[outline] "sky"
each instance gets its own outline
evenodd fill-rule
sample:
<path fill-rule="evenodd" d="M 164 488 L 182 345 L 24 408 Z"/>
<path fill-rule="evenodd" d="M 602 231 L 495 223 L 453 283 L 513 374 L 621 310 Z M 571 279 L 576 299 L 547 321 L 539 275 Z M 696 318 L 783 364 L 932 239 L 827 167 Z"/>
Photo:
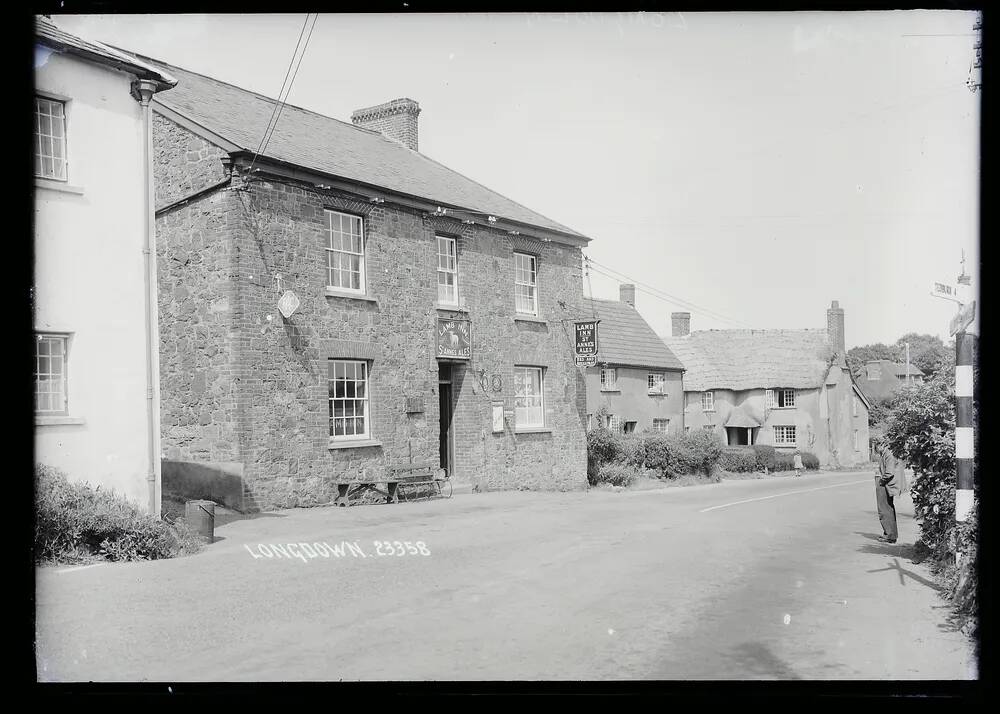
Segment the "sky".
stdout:
<path fill-rule="evenodd" d="M 980 93 L 966 87 L 973 54 L 975 13 L 959 11 L 890 11 L 884 12 L 319 15 L 287 102 L 349 122 L 351 111 L 403 96 L 418 100 L 420 152 L 593 239 L 585 251 L 591 266 L 583 289 L 599 298 L 618 299 L 620 282 L 637 283 L 637 309 L 658 334 L 669 335 L 671 311 L 691 312 L 691 330 L 742 328 L 824 328 L 831 300 L 844 309 L 847 346 L 894 341 L 909 331 L 947 338 L 956 305 L 930 295 L 932 282 L 955 283 L 964 249 L 967 270 L 978 290 Z M 306 16 L 290 15 L 53 15 L 61 28 L 277 98 Z"/>

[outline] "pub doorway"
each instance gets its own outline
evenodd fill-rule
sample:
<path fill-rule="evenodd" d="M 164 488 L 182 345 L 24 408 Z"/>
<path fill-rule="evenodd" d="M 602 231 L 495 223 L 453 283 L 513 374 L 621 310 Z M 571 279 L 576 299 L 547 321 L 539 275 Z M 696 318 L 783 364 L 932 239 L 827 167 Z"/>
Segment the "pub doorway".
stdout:
<path fill-rule="evenodd" d="M 453 417 L 452 400 L 452 365 L 445 363 L 440 363 L 438 381 L 440 422 L 439 427 L 439 439 L 440 467 L 445 470 L 446 474 L 449 478 L 453 475 L 454 461 Z"/>

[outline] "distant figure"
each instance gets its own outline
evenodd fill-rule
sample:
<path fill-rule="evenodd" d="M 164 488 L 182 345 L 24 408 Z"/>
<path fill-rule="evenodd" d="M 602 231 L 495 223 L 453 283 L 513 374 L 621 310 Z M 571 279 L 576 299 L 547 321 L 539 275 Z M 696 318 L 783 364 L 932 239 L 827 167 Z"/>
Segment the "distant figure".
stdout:
<path fill-rule="evenodd" d="M 801 472 L 803 468 L 802 458 L 800 453 L 797 449 L 794 453 L 793 465 L 795 472 L 795 476 L 797 477 L 801 476 Z"/>
<path fill-rule="evenodd" d="M 880 522 L 883 529 L 883 535 L 878 538 L 879 542 L 896 543 L 898 535 L 894 497 L 899 496 L 907 487 L 904 470 L 904 466 L 891 452 L 883 437 L 879 437 L 875 444 L 876 460 L 876 500 Z"/>

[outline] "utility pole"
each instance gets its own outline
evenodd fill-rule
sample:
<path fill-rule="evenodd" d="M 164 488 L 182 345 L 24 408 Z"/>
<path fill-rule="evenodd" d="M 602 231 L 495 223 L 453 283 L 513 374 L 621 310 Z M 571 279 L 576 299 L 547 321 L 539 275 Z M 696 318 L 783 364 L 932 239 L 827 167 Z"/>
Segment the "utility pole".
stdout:
<path fill-rule="evenodd" d="M 968 88 L 974 93 L 981 89 L 981 70 L 982 66 L 981 53 L 981 36 L 977 35 L 976 43 L 974 44 L 975 58 L 970 66 L 969 75 L 966 83 Z M 973 32 L 981 33 L 982 27 L 982 15 L 978 12 L 976 21 L 973 28 Z"/>
<path fill-rule="evenodd" d="M 975 303 L 971 298 L 971 277 L 965 272 L 965 256 L 962 252 L 962 270 L 957 280 L 958 295 L 966 305 L 959 303 L 960 311 L 952 323 L 956 344 L 956 384 L 955 391 L 956 401 L 955 412 L 956 422 L 955 445 L 956 467 L 956 489 L 955 512 L 956 525 L 965 522 L 974 507 L 974 491 L 973 474 L 975 454 L 974 375 L 973 361 L 977 336 L 966 331 L 973 320 L 975 312 Z M 956 566 L 961 563 L 962 552 L 956 550 Z"/>
<path fill-rule="evenodd" d="M 905 343 L 906 357 L 906 373 L 905 371 L 906 386 L 910 386 L 911 381 L 910 378 L 910 346 L 908 342 Z"/>

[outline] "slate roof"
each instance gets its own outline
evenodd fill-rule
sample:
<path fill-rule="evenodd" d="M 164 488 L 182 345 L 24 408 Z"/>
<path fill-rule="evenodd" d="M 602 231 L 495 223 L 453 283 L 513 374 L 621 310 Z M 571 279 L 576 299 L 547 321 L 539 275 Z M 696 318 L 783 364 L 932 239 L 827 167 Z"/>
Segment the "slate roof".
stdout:
<path fill-rule="evenodd" d="M 263 156 L 343 179 L 360 182 L 399 193 L 430 200 L 443 206 L 485 214 L 565 234 L 587 242 L 589 238 L 510 199 L 377 132 L 291 105 L 285 104 Z M 150 58 L 144 59 L 167 69 L 179 79 L 177 87 L 156 102 L 171 109 L 246 151 L 256 151 L 278 100 Z"/>
<path fill-rule="evenodd" d="M 742 390 L 764 388 L 820 388 L 828 374 L 832 352 L 825 329 L 804 329 L 800 330 L 713 330 L 693 332 L 684 337 L 663 337 L 663 341 L 685 365 L 684 391 L 703 391 L 717 389 Z"/>
<path fill-rule="evenodd" d="M 135 56 L 104 44 L 83 39 L 62 30 L 49 19 L 40 15 L 35 17 L 35 36 L 41 43 L 58 51 L 71 53 L 86 59 L 129 72 L 139 78 L 153 80 L 160 84 L 160 89 L 166 89 L 177 84 L 177 79 L 161 69 L 139 59 Z"/>
<path fill-rule="evenodd" d="M 684 365 L 660 339 L 635 308 L 619 301 L 595 299 L 585 299 L 585 308 L 600 321 L 598 329 L 598 363 L 639 367 L 649 367 L 668 370 L 684 370 Z"/>

